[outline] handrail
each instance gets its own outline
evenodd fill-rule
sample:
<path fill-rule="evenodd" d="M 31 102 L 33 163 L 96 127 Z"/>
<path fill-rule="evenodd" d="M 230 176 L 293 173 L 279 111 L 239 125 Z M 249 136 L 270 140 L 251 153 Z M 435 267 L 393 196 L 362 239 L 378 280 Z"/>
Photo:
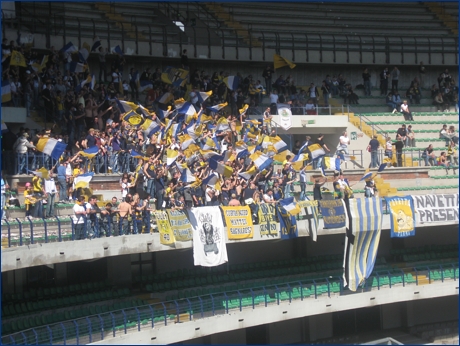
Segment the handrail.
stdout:
<path fill-rule="evenodd" d="M 140 305 L 88 316 L 29 329 L 3 336 L 1 340 L 3 344 L 18 343 L 18 337 L 27 342 L 27 336 L 34 337 L 37 342 L 37 335 L 48 335 L 50 340 L 39 340 L 39 344 L 46 343 L 52 339 L 57 344 L 60 340 L 53 336 L 53 327 L 61 327 L 64 344 L 68 342 L 67 336 L 83 343 L 85 336 L 96 342 L 99 335 L 102 341 L 106 335 L 116 337 L 116 333 L 127 334 L 129 329 L 140 331 L 144 328 L 154 328 L 155 318 L 161 318 L 165 326 L 174 318 L 178 323 L 181 313 L 187 313 L 190 321 L 210 316 L 203 314 L 206 304 L 212 303 L 212 312 L 207 309 L 213 316 L 232 313 L 234 309 L 243 310 L 243 300 L 249 295 L 236 291 L 222 291 L 223 296 L 219 299 L 210 294 L 195 296 L 195 306 L 200 312 L 192 312 L 192 304 L 189 298 L 175 299 L 152 304 Z M 326 277 L 307 280 L 307 282 L 313 282 L 314 293 L 304 297 L 304 288 L 309 289 L 302 281 L 291 281 L 287 280 L 283 283 L 278 285 L 267 285 L 256 288 L 249 288 L 252 305 L 244 304 L 244 308 L 261 309 L 269 306 L 278 305 L 287 300 L 291 304 L 293 300 L 300 302 L 306 298 L 311 299 L 320 299 L 325 292 L 318 290 L 318 284 L 328 284 L 327 298 L 331 296 L 331 280 L 336 277 Z M 339 276 L 340 290 L 335 292 L 339 298 L 348 296 L 343 294 L 342 287 L 343 280 Z M 377 270 L 375 274 L 368 279 L 377 278 L 377 290 L 381 291 L 380 276 Z M 402 278 L 403 285 L 398 287 L 404 289 L 407 285 L 404 272 L 401 268 L 401 274 L 397 274 Z M 388 270 L 384 270 L 389 278 L 388 289 L 395 289 L 391 282 L 392 274 Z M 88 332 L 79 333 L 79 327 L 81 323 L 88 325 Z M 230 297 L 238 296 L 238 305 L 229 305 Z M 360 294 L 369 290 L 373 290 L 372 285 L 353 294 Z M 255 302 L 256 295 L 264 296 L 264 302 Z M 455 279 L 458 263 L 451 263 L 453 270 Z M 298 288 L 300 295 L 293 296 L 293 288 Z M 111 323 L 111 328 L 105 329 L 104 320 Z M 151 324 L 139 322 L 146 319 L 151 320 Z M 160 315 L 156 317 L 154 311 L 163 311 Z M 281 296 L 281 292 L 288 293 L 288 298 Z M 216 309 L 215 301 L 220 302 L 220 308 Z M 134 326 L 128 324 L 128 315 L 130 322 L 135 322 Z M 66 326 L 71 328 L 77 333 L 72 333 Z M 176 307 L 169 310 L 166 305 Z M 445 280 L 436 284 L 443 285 Z M 174 311 L 174 317 L 168 315 Z M 116 317 L 120 324 L 116 325 Z M 418 285 L 417 276 L 416 277 L 416 285 Z M 429 275 L 431 271 L 427 267 Z M 411 269 L 417 272 L 416 268 Z M 275 300 L 270 301 L 274 296 Z M 337 278 L 333 281 L 337 283 Z"/>

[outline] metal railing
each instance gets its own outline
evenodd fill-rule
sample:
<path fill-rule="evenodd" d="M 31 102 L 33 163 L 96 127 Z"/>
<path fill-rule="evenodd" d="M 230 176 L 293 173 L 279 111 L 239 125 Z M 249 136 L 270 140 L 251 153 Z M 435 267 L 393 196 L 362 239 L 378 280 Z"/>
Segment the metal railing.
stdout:
<path fill-rule="evenodd" d="M 315 279 L 309 278 L 286 281 L 281 279 L 275 284 L 253 287 L 249 284 L 243 288 L 235 290 L 227 290 L 222 286 L 212 290 L 212 293 L 161 302 L 156 304 L 148 305 L 133 306 L 113 311 L 102 312 L 77 319 L 67 320 L 53 324 L 23 330 L 10 335 L 3 336 L 1 340 L 3 345 L 28 344 L 86 344 L 134 332 L 152 329 L 159 325 L 163 326 L 222 315 L 229 314 L 238 311 L 260 309 L 287 303 L 313 301 L 324 297 L 339 296 L 346 296 L 354 293 L 343 288 L 343 280 L 339 275 Z M 458 262 L 441 265 L 407 268 L 415 274 L 415 279 L 412 273 L 406 274 L 401 270 L 395 273 L 388 270 L 378 271 L 366 280 L 357 293 L 379 290 L 385 286 L 391 289 L 405 287 L 409 285 L 419 285 L 419 278 L 425 279 L 427 275 L 430 283 L 436 281 L 445 282 L 447 278 L 457 281 L 458 277 Z"/>

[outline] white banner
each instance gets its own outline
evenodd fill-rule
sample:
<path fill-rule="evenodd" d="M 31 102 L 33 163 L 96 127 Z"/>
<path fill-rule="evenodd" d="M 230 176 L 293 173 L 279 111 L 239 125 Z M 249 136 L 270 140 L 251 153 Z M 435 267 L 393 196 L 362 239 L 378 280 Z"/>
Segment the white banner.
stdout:
<path fill-rule="evenodd" d="M 292 113 L 289 104 L 277 104 L 278 113 L 279 117 L 279 125 L 285 130 L 287 130 L 291 128 L 292 124 Z"/>
<path fill-rule="evenodd" d="M 416 217 L 416 222 L 425 223 L 448 222 L 459 222 L 459 194 L 444 194 L 442 195 L 417 195 L 411 196 L 413 200 Z"/>
<path fill-rule="evenodd" d="M 193 229 L 193 247 L 194 265 L 197 266 L 199 265 L 207 267 L 217 266 L 228 261 L 225 239 L 224 228 L 221 212 L 219 206 L 213 206 L 211 207 L 206 207 L 192 208 L 189 214 L 190 219 Z"/>

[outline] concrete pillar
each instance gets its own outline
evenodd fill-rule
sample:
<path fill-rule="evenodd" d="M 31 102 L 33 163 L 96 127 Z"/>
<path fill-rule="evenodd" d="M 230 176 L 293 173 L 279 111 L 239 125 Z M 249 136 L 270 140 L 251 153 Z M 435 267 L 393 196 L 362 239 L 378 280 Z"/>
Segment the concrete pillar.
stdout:
<path fill-rule="evenodd" d="M 242 345 L 246 344 L 246 332 L 244 328 L 240 329 L 239 329 L 227 332 L 210 335 L 211 342 L 209 343 L 214 344 L 226 344 L 235 345 L 237 344 Z"/>
<path fill-rule="evenodd" d="M 332 313 L 325 313 L 327 314 L 315 315 L 309 317 L 309 325 L 310 343 L 320 339 L 328 338 L 333 337 L 333 328 Z"/>
<path fill-rule="evenodd" d="M 54 275 L 55 283 L 58 285 L 66 285 L 67 283 L 67 263 L 58 263 L 54 265 Z"/>
<path fill-rule="evenodd" d="M 2 293 L 14 294 L 15 290 L 14 271 L 8 271 L 2 273 Z"/>
<path fill-rule="evenodd" d="M 116 256 L 107 258 L 107 274 L 109 282 L 116 284 L 125 285 L 130 286 L 132 281 L 131 270 L 131 255 L 122 255 L 120 256 Z"/>
<path fill-rule="evenodd" d="M 23 268 L 25 269 L 19 269 L 14 271 L 14 284 L 15 292 L 23 292 L 26 284 L 27 278 L 27 272 L 26 274 L 27 268 Z"/>
<path fill-rule="evenodd" d="M 381 318 L 381 328 L 382 330 L 401 327 L 403 323 L 402 311 L 401 310 L 405 309 L 404 303 L 396 303 L 392 304 L 386 304 L 380 306 Z"/>

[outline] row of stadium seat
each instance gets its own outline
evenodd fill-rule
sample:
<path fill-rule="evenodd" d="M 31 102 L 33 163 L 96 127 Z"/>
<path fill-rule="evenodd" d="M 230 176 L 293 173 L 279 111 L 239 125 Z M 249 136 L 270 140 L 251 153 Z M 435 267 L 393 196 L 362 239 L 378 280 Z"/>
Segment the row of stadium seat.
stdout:
<path fill-rule="evenodd" d="M 108 312 L 116 310 L 124 309 L 147 304 L 147 302 L 140 299 L 128 301 L 123 301 L 111 304 L 100 304 L 82 308 L 49 314 L 43 314 L 31 317 L 20 318 L 11 322 L 2 323 L 2 334 L 6 335 L 30 328 L 35 328 L 41 326 L 84 317 Z"/>
<path fill-rule="evenodd" d="M 46 311 L 52 309 L 56 309 L 75 306 L 85 304 L 98 302 L 106 300 L 119 299 L 129 296 L 131 290 L 127 289 L 120 289 L 117 291 L 108 290 L 102 291 L 98 291 L 95 293 L 73 294 L 68 297 L 56 298 L 52 298 L 36 301 L 34 302 L 30 301 L 18 303 L 2 303 L 2 318 L 14 318 L 30 314 L 33 314 Z"/>
<path fill-rule="evenodd" d="M 385 121 L 367 122 L 367 125 L 400 125 L 404 124 L 409 125 L 442 125 L 446 123 L 446 120 L 438 121 L 433 121 L 431 120 L 427 121 L 419 120 L 411 121 L 407 121 L 400 119 L 403 121 Z M 413 118 L 416 119 L 418 118 Z"/>
<path fill-rule="evenodd" d="M 95 291 L 107 289 L 110 286 L 108 282 L 100 281 L 95 282 L 90 282 L 78 284 L 67 285 L 65 286 L 41 287 L 37 289 L 31 289 L 25 292 L 20 292 L 13 294 L 2 294 L 2 303 L 18 302 L 22 302 L 24 299 L 28 302 L 32 302 L 44 299 L 60 297 L 72 296 L 76 294 L 91 293 Z"/>
<path fill-rule="evenodd" d="M 440 175 L 438 176 L 433 176 L 430 178 L 437 179 L 457 179 L 457 180 L 459 179 L 459 175 L 450 175 L 442 176 L 444 175 Z"/>

